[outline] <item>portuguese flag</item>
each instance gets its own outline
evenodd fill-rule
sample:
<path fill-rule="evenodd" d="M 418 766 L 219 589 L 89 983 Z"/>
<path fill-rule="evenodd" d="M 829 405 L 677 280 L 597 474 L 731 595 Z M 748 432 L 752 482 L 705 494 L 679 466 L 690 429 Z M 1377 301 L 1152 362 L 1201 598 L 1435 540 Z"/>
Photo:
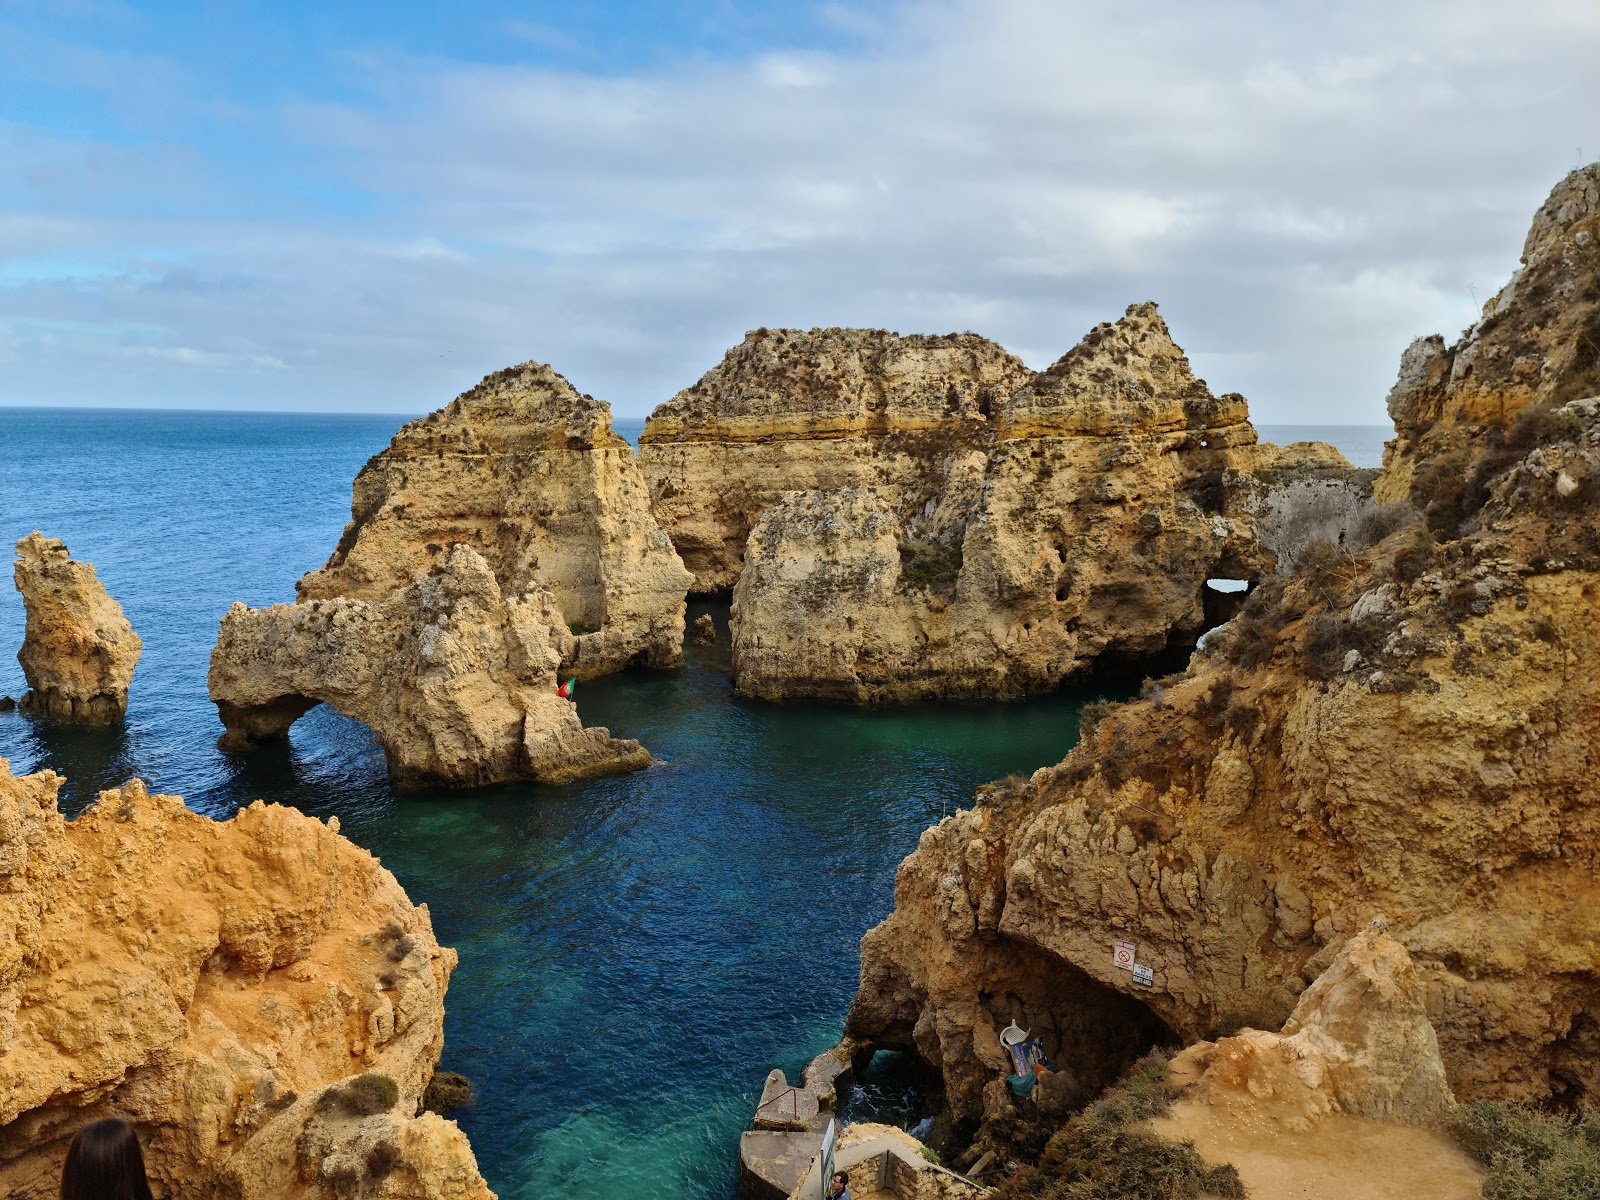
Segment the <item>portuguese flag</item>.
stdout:
<path fill-rule="evenodd" d="M 572 699 L 574 694 L 577 681 L 575 676 L 559 686 L 557 690 L 557 695 L 562 698 L 567 699 Z"/>

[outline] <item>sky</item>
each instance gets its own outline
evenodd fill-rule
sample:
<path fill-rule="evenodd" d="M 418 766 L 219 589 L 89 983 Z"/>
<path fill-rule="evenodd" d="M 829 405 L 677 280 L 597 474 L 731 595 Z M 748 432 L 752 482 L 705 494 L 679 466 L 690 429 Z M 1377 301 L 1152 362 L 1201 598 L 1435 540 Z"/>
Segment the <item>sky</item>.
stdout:
<path fill-rule="evenodd" d="M 427 412 L 500 367 L 538 358 L 624 416 L 641 416 L 707 371 L 751 327 L 836 325 L 986 334 L 1040 369 L 1130 304 L 1153 299 L 1213 390 L 1243 392 L 1260 423 L 1380 423 L 1402 349 L 1417 335 L 1459 333 L 1514 269 L 1532 213 L 1563 174 L 1600 154 L 1600 7 L 1596 0 L 1382 0 L 1150 0 L 1137 6 L 1046 0 L 803 3 L 798 0 L 628 0 L 616 3 L 118 3 L 114 0 L 0 0 L 0 404 Z"/>

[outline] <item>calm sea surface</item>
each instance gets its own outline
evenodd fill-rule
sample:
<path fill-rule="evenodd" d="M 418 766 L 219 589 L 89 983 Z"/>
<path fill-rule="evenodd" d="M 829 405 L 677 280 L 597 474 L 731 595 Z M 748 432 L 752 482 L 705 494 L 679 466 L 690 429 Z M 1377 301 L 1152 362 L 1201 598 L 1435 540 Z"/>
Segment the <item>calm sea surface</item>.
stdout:
<path fill-rule="evenodd" d="M 0 753 L 18 773 L 51 767 L 68 777 L 62 805 L 70 816 L 99 790 L 137 776 L 220 819 L 258 797 L 341 818 L 343 833 L 380 856 L 415 901 L 429 903 L 439 940 L 461 952 L 447 1002 L 445 1066 L 471 1076 L 479 1102 L 459 1115 L 490 1185 L 503 1197 L 733 1197 L 737 1140 L 769 1068 L 795 1070 L 836 1040 L 856 981 L 858 938 L 891 908 L 894 868 L 926 826 L 968 801 L 978 783 L 1059 760 L 1075 741 L 1081 695 L 1067 693 L 1019 705 L 921 707 L 883 712 L 743 703 L 727 681 L 726 607 L 709 606 L 724 629 L 716 648 L 690 647 L 684 669 L 617 676 L 579 688 L 582 719 L 643 740 L 661 762 L 646 772 L 562 788 L 515 786 L 464 792 L 395 793 L 387 784 L 382 754 L 366 728 L 320 707 L 296 724 L 289 746 L 235 758 L 214 749 L 220 729 L 204 683 L 219 618 L 236 598 L 254 606 L 292 600 L 295 579 L 324 561 L 347 519 L 352 476 L 394 433 L 399 417 L 0 409 L 0 533 L 7 545 L 37 527 L 92 563 L 145 642 L 124 728 L 74 731 L 0 713 Z M 1279 426 L 1261 431 L 1273 440 L 1332 439 L 1359 465 L 1375 465 L 1385 430 Z M 0 694 L 20 696 L 21 599 L 0 589 Z M 633 441 L 642 422 L 617 423 Z"/>

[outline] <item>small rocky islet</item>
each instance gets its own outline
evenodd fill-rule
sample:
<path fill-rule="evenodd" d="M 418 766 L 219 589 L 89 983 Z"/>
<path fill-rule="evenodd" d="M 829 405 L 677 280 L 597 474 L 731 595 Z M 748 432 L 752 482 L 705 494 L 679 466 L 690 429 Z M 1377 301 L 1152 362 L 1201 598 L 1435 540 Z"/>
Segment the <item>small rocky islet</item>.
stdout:
<path fill-rule="evenodd" d="M 1576 1112 L 1600 1094 L 1600 808 L 1593 780 L 1600 576 L 1600 166 L 1567 177 L 1537 214 L 1517 274 L 1455 346 L 1425 338 L 1406 352 L 1389 405 L 1397 433 L 1375 478 L 1324 446 L 1260 446 L 1240 396 L 1215 396 L 1193 374 L 1153 305 L 1136 305 L 1037 375 L 982 337 L 760 329 L 650 418 L 637 456 L 611 429 L 608 410 L 538 363 L 509 369 L 404 430 L 356 478 L 350 527 L 292 605 L 227 613 L 208 678 L 228 748 L 248 751 L 323 702 L 371 726 L 398 784 L 557 780 L 648 765 L 648 749 L 581 725 L 559 682 L 681 660 L 687 595 L 732 595 L 733 680 L 751 698 L 870 702 L 1029 695 L 1189 647 L 1222 616 L 1207 580 L 1247 580 L 1244 605 L 1139 699 L 1086 716 L 1080 743 L 1061 764 L 981 789 L 972 807 L 927 830 L 896 878 L 894 913 L 867 935 L 844 1041 L 801 1082 L 817 1117 L 768 1129 L 802 1152 L 839 1099 L 839 1081 L 886 1049 L 912 1055 L 937 1083 L 942 1108 L 926 1139 L 953 1169 L 919 1170 L 917 1145 L 895 1130 L 852 1129 L 840 1150 L 927 1194 L 965 1195 L 1009 1161 L 1006 1191 L 1064 1196 L 1107 1123 L 1108 1101 L 1146 1083 L 1177 1104 L 1153 1128 L 1214 1149 L 1263 1122 L 1283 1135 L 1280 1155 L 1342 1121 L 1370 1121 L 1366 1155 L 1328 1168 L 1359 1179 L 1386 1147 L 1479 1101 L 1516 1101 Z M 140 1126 L 158 1184 L 171 1195 L 441 1198 L 488 1196 L 464 1135 L 422 1103 L 442 1050 L 444 993 L 455 960 L 390 874 L 328 824 L 260 803 L 218 823 L 130 782 L 66 822 L 56 810 L 58 776 L 0 774 L 5 956 L 0 957 L 0 1185 L 18 1198 L 52 1196 L 68 1138 L 87 1118 L 117 1112 Z M 18 544 L 30 706 L 43 720 L 120 720 L 140 643 L 90 568 L 38 533 Z M 1231 1176 L 1180 1146 L 1169 1151 L 1198 1194 L 1238 1194 L 1262 1156 Z M 1053 1065 L 1025 1100 L 1012 1085 L 1011 1030 L 1034 1037 Z M 1472 1195 L 1477 1169 L 1442 1141 L 1425 1149 L 1445 1195 Z M 747 1188 L 785 1193 L 755 1162 Z"/>

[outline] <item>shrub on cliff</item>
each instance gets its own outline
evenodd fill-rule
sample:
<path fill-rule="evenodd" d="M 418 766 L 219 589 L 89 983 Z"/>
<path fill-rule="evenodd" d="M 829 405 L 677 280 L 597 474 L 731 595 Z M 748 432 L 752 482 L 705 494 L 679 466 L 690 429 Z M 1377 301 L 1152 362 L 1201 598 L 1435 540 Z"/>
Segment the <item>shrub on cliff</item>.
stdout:
<path fill-rule="evenodd" d="M 1052 1137 L 1037 1167 L 1025 1169 L 1000 1186 L 1002 1200 L 1122 1200 L 1127 1197 L 1161 1197 L 1165 1200 L 1199 1200 L 1212 1197 L 1240 1200 L 1247 1194 L 1233 1165 L 1206 1165 L 1190 1143 L 1177 1143 L 1141 1127 L 1143 1122 L 1163 1114 L 1171 1103 L 1164 1086 L 1168 1057 L 1158 1049 L 1136 1063 L 1122 1080 Z"/>
<path fill-rule="evenodd" d="M 1478 1102 L 1462 1106 L 1451 1120 L 1451 1132 L 1464 1150 L 1490 1171 L 1481 1189 L 1484 1200 L 1600 1200 L 1600 1115 L 1590 1113 L 1578 1118 L 1556 1116 L 1520 1106 L 1494 1102 Z"/>
<path fill-rule="evenodd" d="M 334 1113 L 348 1117 L 367 1117 L 391 1110 L 399 1100 L 399 1087 L 392 1078 L 378 1073 L 366 1073 L 341 1084 L 326 1089 L 318 1099 L 316 1106 L 319 1113 Z"/>

